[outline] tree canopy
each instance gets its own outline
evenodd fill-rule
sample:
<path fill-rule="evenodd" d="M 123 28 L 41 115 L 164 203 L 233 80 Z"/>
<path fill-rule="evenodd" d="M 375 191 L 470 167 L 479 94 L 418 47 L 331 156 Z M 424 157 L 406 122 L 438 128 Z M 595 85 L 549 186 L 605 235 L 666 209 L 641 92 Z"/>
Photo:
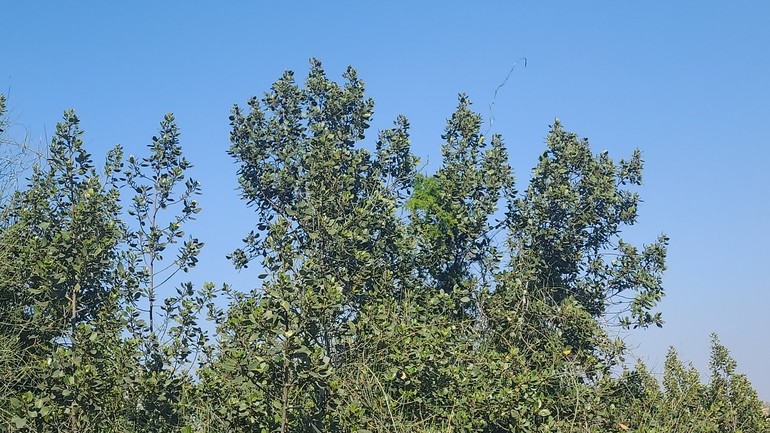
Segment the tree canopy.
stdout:
<path fill-rule="evenodd" d="M 340 84 L 328 78 L 320 61 L 312 58 L 307 78 L 300 84 L 289 70 L 264 94 L 232 108 L 229 155 L 236 161 L 240 196 L 255 211 L 254 228 L 229 256 L 235 268 L 255 273 L 251 291 L 182 282 L 174 291 L 165 283 L 195 266 L 204 241 L 187 235 L 182 227 L 199 213 L 200 184 L 186 173 L 193 166 L 184 156 L 175 117 L 166 114 L 150 144 L 148 157 L 125 157 L 120 145 L 109 152 L 100 170 L 84 148 L 79 118 L 68 109 L 51 143 L 47 162 L 35 167 L 26 187 L 16 191 L 4 206 L 0 223 L 0 421 L 8 431 L 263 432 L 579 432 L 640 431 L 770 432 L 770 424 L 753 389 L 723 345 L 713 335 L 710 382 L 703 384 L 697 371 L 684 365 L 671 348 L 661 383 L 640 362 L 632 370 L 624 363 L 629 351 L 613 330 L 664 325 L 660 311 L 668 238 L 664 235 L 639 248 L 621 239 L 624 229 L 636 223 L 643 166 L 640 150 L 617 162 L 554 120 L 530 180 L 516 182 L 502 136 L 487 137 L 467 95 L 462 95 L 444 130 L 441 167 L 433 174 L 418 171 L 419 158 L 411 152 L 408 118 L 400 116 L 370 144 L 365 142 L 375 107 L 355 69 L 348 67 Z"/>

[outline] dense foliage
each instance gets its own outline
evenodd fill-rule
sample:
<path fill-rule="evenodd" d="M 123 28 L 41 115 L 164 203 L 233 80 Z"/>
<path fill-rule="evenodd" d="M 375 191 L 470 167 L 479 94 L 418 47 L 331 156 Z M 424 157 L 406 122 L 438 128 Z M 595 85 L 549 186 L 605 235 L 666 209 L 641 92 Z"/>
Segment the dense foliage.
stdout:
<path fill-rule="evenodd" d="M 183 156 L 174 116 L 165 115 L 145 157 L 124 156 L 119 146 L 109 152 L 100 170 L 83 146 L 81 123 L 73 111 L 66 112 L 50 145 L 48 161 L 33 168 L 27 186 L 6 197 L 0 229 L 0 423 L 5 431 L 140 432 L 583 432 L 629 431 L 770 432 L 770 425 L 754 390 L 714 335 L 708 384 L 671 349 L 660 383 L 641 363 L 630 369 L 625 365 L 626 348 L 612 330 L 664 324 L 657 307 L 664 294 L 662 283 L 668 239 L 663 236 L 640 249 L 620 239 L 621 229 L 636 223 L 643 164 L 639 150 L 615 163 L 606 152 L 592 154 L 588 143 L 554 121 L 530 182 L 518 192 L 502 136 L 483 136 L 481 119 L 463 94 L 443 133 L 443 163 L 435 174 L 420 173 L 410 148 L 409 123 L 402 115 L 369 146 L 362 146 L 375 106 L 353 68 L 346 71 L 342 85 L 328 79 L 320 62 L 314 59 L 303 86 L 287 71 L 264 96 L 232 109 L 229 153 L 237 162 L 241 195 L 256 214 L 254 229 L 230 256 L 236 268 L 254 267 L 255 288 L 245 291 L 184 283 L 172 291 L 164 283 L 195 266 L 204 243 L 185 234 L 182 227 L 199 212 L 200 184 L 186 174 L 191 165 Z M 216 329 L 210 336 L 202 320 L 212 321 Z"/>

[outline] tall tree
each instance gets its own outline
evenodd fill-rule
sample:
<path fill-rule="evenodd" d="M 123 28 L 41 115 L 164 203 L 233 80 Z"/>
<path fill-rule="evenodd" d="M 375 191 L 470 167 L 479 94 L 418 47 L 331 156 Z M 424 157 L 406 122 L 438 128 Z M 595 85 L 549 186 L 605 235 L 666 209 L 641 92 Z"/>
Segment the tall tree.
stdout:
<path fill-rule="evenodd" d="M 649 311 L 662 296 L 660 280 L 665 254 L 665 237 L 641 252 L 617 239 L 621 226 L 635 222 L 638 197 L 622 187 L 641 183 L 641 155 L 615 165 L 605 153 L 594 158 L 585 142 L 555 124 L 528 190 L 516 194 L 503 140 L 495 135 L 488 144 L 480 131 L 481 117 L 470 110 L 470 102 L 464 94 L 444 133 L 443 165 L 434 176 L 415 176 L 415 158 L 410 154 L 406 118 L 399 118 L 395 129 L 381 132 L 374 157 L 354 144 L 364 136 L 373 107 L 353 69 L 346 71 L 344 88 L 328 80 L 315 59 L 303 89 L 288 71 L 262 99 L 251 98 L 247 113 L 236 106 L 232 114 L 231 154 L 240 162 L 239 179 L 244 199 L 257 208 L 258 228 L 246 238 L 246 247 L 231 254 L 237 267 L 245 267 L 252 258 L 261 258 L 267 281 L 250 295 L 238 297 L 223 327 L 222 355 L 207 377 L 213 387 L 228 395 L 229 404 L 244 404 L 244 411 L 231 422 L 244 428 L 252 422 L 282 431 L 341 428 L 328 414 L 344 414 L 374 428 L 371 420 L 397 417 L 406 423 L 432 417 L 451 419 L 452 428 L 471 431 L 494 425 L 522 428 L 530 415 L 512 416 L 523 401 L 533 405 L 538 423 L 551 422 L 544 405 L 557 406 L 574 392 L 553 372 L 566 367 L 596 380 L 604 377 L 624 348 L 609 340 L 602 321 L 619 312 L 614 303 L 630 289 L 638 292 L 621 324 L 644 326 L 662 321 Z M 491 415 L 489 396 L 478 387 L 527 388 L 555 394 L 547 400 L 534 394 L 509 394 L 497 404 L 510 409 Z M 358 390 L 376 377 L 385 406 Z M 605 263 L 606 249 L 617 248 L 619 256 Z M 508 212 L 497 214 L 497 205 L 507 199 Z M 241 383 L 239 393 L 230 392 L 228 382 Z M 408 220 L 397 216 L 398 209 L 409 210 Z M 518 375 L 506 373 L 514 365 L 520 366 Z M 466 396 L 459 406 L 456 395 Z"/>
<path fill-rule="evenodd" d="M 546 140 L 547 149 L 541 156 L 529 186 L 521 196 L 510 197 L 507 218 L 510 263 L 500 280 L 504 282 L 490 300 L 503 315 L 504 323 L 514 317 L 505 311 L 522 312 L 514 322 L 524 323 L 537 334 L 548 328 L 559 332 L 566 344 L 588 354 L 597 347 L 597 338 L 602 339 L 605 332 L 589 324 L 591 319 L 602 326 L 615 324 L 625 327 L 646 327 L 652 324 L 662 326 L 661 314 L 652 311 L 664 294 L 661 282 L 668 239 L 665 235 L 641 250 L 623 241 L 619 236 L 624 226 L 634 225 L 637 217 L 638 194 L 627 188 L 641 185 L 643 163 L 638 149 L 629 160 L 621 159 L 616 165 L 605 151 L 595 156 L 591 151 L 588 141 L 564 130 L 557 118 Z M 586 317 L 575 326 L 541 312 L 529 317 L 520 306 L 538 304 L 555 311 L 578 311 Z"/>
<path fill-rule="evenodd" d="M 134 220 L 127 233 L 127 245 L 121 265 L 127 283 L 126 312 L 126 325 L 131 337 L 126 341 L 137 348 L 131 364 L 133 371 L 129 389 L 133 399 L 137 402 L 128 415 L 136 431 L 156 432 L 175 431 L 185 423 L 183 401 L 192 391 L 192 365 L 206 343 L 206 334 L 198 323 L 202 311 L 214 295 L 213 285 L 208 284 L 196 291 L 191 283 L 183 283 L 174 291 L 160 291 L 180 272 L 187 272 L 196 265 L 204 243 L 191 236 L 185 241 L 184 225 L 194 219 L 201 209 L 194 197 L 200 193 L 200 183 L 187 174 L 192 165 L 183 155 L 179 138 L 181 134 L 173 114 L 168 113 L 160 123 L 159 131 L 151 140 L 148 157 L 129 156 L 123 172 L 125 183 L 133 195 L 127 212 Z M 170 261 L 165 256 L 170 253 L 177 256 Z"/>
<path fill-rule="evenodd" d="M 126 183 L 135 194 L 128 212 L 137 222 L 135 229 L 130 231 L 128 239 L 129 247 L 128 263 L 137 278 L 137 293 L 132 297 L 146 299 L 147 325 L 143 331 L 154 336 L 157 330 L 156 318 L 160 314 L 157 310 L 158 290 L 180 271 L 186 272 L 196 265 L 203 243 L 192 237 L 176 249 L 177 258 L 167 264 L 163 261 L 166 248 L 178 243 L 185 233 L 182 229 L 183 224 L 194 219 L 201 208 L 193 196 L 200 194 L 199 182 L 190 177 L 185 177 L 185 172 L 193 166 L 183 157 L 179 139 L 180 134 L 173 115 L 168 113 L 161 123 L 158 135 L 152 137 L 149 157 L 137 158 L 132 155 L 128 158 L 128 167 L 124 173 Z M 177 215 L 166 216 L 165 211 L 176 206 L 181 208 Z M 175 190 L 182 186 L 181 193 Z"/>
<path fill-rule="evenodd" d="M 67 110 L 50 145 L 47 167 L 35 167 L 28 188 L 16 194 L 6 211 L 4 236 L 13 236 L 15 243 L 5 243 L 8 262 L 0 269 L 2 285 L 2 323 L 13 332 L 28 374 L 20 373 L 16 387 L 17 397 L 10 399 L 12 411 L 16 413 L 15 424 L 42 431 L 65 427 L 74 432 L 106 413 L 98 409 L 117 389 L 110 375 L 102 381 L 93 382 L 89 378 L 116 367 L 110 350 L 118 332 L 119 280 L 116 271 L 119 244 L 123 238 L 122 224 L 119 219 L 118 190 L 113 186 L 114 176 L 120 167 L 121 149 L 117 148 L 109 152 L 102 177 L 98 174 L 90 156 L 84 149 L 78 118 L 72 110 Z"/>
<path fill-rule="evenodd" d="M 381 132 L 374 154 L 354 145 L 363 138 L 372 116 L 373 100 L 364 97 L 364 84 L 351 67 L 344 75 L 344 87 L 328 79 L 319 60 L 314 59 L 303 89 L 295 83 L 293 73 L 287 71 L 262 99 L 251 98 L 248 112 L 237 106 L 233 109 L 230 154 L 240 162 L 239 177 L 243 198 L 256 207 L 259 230 L 246 237 L 246 248 L 231 255 L 237 267 L 244 267 L 253 257 L 261 257 L 268 281 L 236 305 L 222 330 L 225 344 L 219 369 L 245 381 L 255 398 L 234 425 L 256 424 L 280 431 L 328 431 L 338 422 L 334 414 L 339 403 L 339 381 L 331 377 L 334 368 L 344 363 L 346 342 L 362 306 L 385 294 L 397 297 L 394 271 L 407 265 L 402 252 L 403 230 L 396 213 L 413 178 L 416 160 L 409 152 L 407 120 L 401 116 L 393 129 Z"/>
<path fill-rule="evenodd" d="M 18 307 L 13 311 L 19 320 L 32 320 L 36 323 L 25 338 L 33 338 L 48 344 L 63 336 L 71 335 L 79 324 L 94 319 L 102 306 L 109 305 L 114 262 L 117 258 L 116 248 L 122 237 L 118 200 L 119 194 L 109 181 L 119 163 L 121 150 L 117 148 L 109 153 L 104 178 L 98 175 L 89 154 L 84 150 L 79 120 L 73 111 L 66 111 L 63 122 L 57 125 L 56 134 L 49 149 L 48 168 L 35 168 L 28 189 L 15 197 L 7 216 L 8 223 L 14 225 L 13 234 L 19 241 L 10 253 L 18 266 L 4 268 L 4 280 L 14 284 L 7 286 L 10 299 L 6 305 Z"/>
<path fill-rule="evenodd" d="M 494 237 L 496 227 L 492 219 L 503 196 L 510 196 L 513 192 L 513 174 L 508 162 L 508 155 L 501 137 L 497 135 L 492 136 L 490 145 L 480 131 L 482 121 L 481 116 L 470 109 L 471 102 L 466 95 L 460 95 L 458 107 L 449 120 L 442 138 L 446 143 L 442 146 L 443 164 L 433 176 L 420 176 L 413 194 L 407 204 L 411 217 L 410 229 L 419 241 L 421 269 L 429 275 L 437 289 L 450 293 L 457 291 L 465 302 L 457 304 L 460 311 L 469 307 L 469 298 L 478 301 L 477 289 L 485 283 L 491 284 L 492 275 L 501 259 Z M 478 308 L 474 308 L 474 315 L 479 313 Z"/>

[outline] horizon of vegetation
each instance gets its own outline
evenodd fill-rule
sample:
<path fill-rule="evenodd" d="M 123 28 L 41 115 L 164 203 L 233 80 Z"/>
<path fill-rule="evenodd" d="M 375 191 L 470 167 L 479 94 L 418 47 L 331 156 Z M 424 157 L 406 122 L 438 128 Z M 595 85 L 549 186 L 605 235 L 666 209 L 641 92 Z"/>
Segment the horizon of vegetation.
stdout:
<path fill-rule="evenodd" d="M 409 139 L 409 120 L 401 115 L 366 149 L 358 145 L 366 136 L 374 105 L 355 69 L 348 67 L 340 84 L 328 78 L 319 60 L 313 59 L 302 86 L 289 70 L 262 96 L 232 109 L 229 153 L 237 163 L 241 198 L 254 209 L 254 228 L 229 256 L 236 270 L 255 265 L 262 271 L 252 292 L 243 292 L 210 283 L 169 285 L 196 265 L 205 241 L 186 233 L 185 227 L 200 211 L 200 184 L 187 174 L 192 165 L 184 156 L 174 115 L 165 115 L 144 157 L 125 156 L 120 145 L 108 151 L 101 166 L 84 147 L 79 117 L 67 109 L 47 150 L 39 155 L 3 136 L 0 187 L 0 425 L 8 431 L 135 432 L 608 432 L 770 432 L 767 409 L 716 335 L 712 334 L 708 381 L 670 349 L 660 381 L 641 361 L 626 366 L 627 346 L 612 330 L 664 326 L 660 310 L 668 238 L 664 235 L 639 248 L 620 239 L 622 229 L 635 224 L 644 163 L 639 150 L 615 162 L 607 152 L 592 153 L 589 142 L 554 121 L 530 182 L 516 183 L 502 136 L 484 136 L 482 119 L 463 94 L 443 133 L 442 166 L 433 174 L 421 173 Z M 31 173 L 26 186 L 18 187 L 20 173 Z M 5 97 L 0 94 L 0 117 L 5 111 Z"/>

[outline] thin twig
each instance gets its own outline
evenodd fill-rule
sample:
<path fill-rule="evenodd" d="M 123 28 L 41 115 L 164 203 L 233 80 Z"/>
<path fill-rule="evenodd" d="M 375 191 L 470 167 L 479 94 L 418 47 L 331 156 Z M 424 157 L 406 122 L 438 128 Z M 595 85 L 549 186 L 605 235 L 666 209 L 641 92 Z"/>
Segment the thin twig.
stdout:
<path fill-rule="evenodd" d="M 527 65 L 527 57 L 522 57 L 515 62 L 509 71 L 509 72 L 504 80 L 496 89 L 494 93 L 492 101 L 489 105 L 490 113 L 490 121 L 489 126 L 487 130 L 484 135 L 486 136 L 493 124 L 494 120 L 493 110 L 493 106 L 495 103 L 498 92 L 507 82 L 513 71 L 519 62 L 523 59 L 525 68 Z"/>

